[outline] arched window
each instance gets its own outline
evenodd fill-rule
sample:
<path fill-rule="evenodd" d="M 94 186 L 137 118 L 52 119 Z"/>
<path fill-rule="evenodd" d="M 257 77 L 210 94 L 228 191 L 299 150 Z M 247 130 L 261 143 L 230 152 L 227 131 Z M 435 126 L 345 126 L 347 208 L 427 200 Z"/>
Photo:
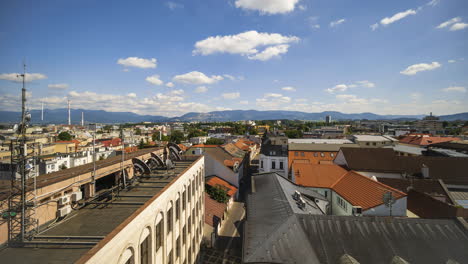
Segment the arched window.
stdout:
<path fill-rule="evenodd" d="M 155 251 L 156 253 L 163 249 L 165 239 L 164 238 L 164 218 L 162 214 L 162 212 L 157 219 L 157 221 L 155 227 Z"/>
<path fill-rule="evenodd" d="M 146 227 L 143 231 L 141 236 L 140 239 L 140 263 L 143 264 L 150 264 L 152 261 L 152 257 L 151 259 L 152 254 L 151 245 L 152 245 L 151 236 L 151 231 L 149 227 Z"/>
<path fill-rule="evenodd" d="M 122 254 L 121 253 L 120 259 L 118 263 L 123 264 L 135 264 L 135 262 L 134 251 L 132 247 L 128 247 L 130 248 L 126 248 Z"/>

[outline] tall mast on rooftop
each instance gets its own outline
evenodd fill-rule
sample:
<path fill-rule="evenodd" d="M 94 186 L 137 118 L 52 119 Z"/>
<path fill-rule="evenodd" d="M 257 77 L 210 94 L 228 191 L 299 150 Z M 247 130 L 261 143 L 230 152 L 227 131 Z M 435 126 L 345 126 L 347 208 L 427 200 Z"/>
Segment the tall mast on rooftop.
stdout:
<path fill-rule="evenodd" d="M 71 112 L 70 108 L 71 104 L 70 100 L 68 100 L 68 125 L 71 125 Z"/>

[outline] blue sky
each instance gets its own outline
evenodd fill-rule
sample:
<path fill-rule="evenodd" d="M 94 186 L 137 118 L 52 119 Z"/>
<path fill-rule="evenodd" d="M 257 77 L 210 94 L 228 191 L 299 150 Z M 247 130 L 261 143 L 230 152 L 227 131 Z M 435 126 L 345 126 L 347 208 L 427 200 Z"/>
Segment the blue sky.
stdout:
<path fill-rule="evenodd" d="M 19 94 L 21 86 L 15 76 L 22 71 L 22 62 L 24 57 L 30 74 L 27 87 L 30 94 L 29 108 L 38 109 L 43 101 L 46 108 L 64 108 L 69 98 L 73 108 L 103 109 L 109 111 L 130 111 L 141 114 L 174 116 L 193 111 L 202 112 L 227 109 L 292 110 L 315 112 L 331 110 L 349 113 L 370 112 L 381 114 L 448 114 L 468 111 L 468 2 L 463 0 L 417 1 L 283 0 L 123 1 L 72 0 L 8 1 L 0 5 L 0 110 L 19 110 Z"/>

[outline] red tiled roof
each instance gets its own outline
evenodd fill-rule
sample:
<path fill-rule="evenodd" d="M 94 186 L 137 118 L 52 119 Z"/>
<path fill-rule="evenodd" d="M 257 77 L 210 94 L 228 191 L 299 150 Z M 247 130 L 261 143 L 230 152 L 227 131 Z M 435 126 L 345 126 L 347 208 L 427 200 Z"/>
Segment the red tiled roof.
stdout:
<path fill-rule="evenodd" d="M 343 176 L 348 172 L 348 171 L 337 165 L 322 164 L 300 163 L 294 163 L 293 167 L 297 184 L 305 186 L 308 186 L 324 188 L 330 188 L 335 183 Z"/>
<path fill-rule="evenodd" d="M 182 151 L 186 151 L 188 149 L 185 145 L 181 144 L 178 144 L 178 145 Z"/>
<path fill-rule="evenodd" d="M 222 220 L 224 215 L 224 213 L 227 207 L 227 205 L 216 201 L 209 197 L 209 196 L 205 191 L 205 223 L 211 226 L 214 226 L 214 219 L 217 218 L 217 219 Z"/>
<path fill-rule="evenodd" d="M 398 190 L 386 185 L 373 180 L 354 171 L 349 171 L 335 184 L 331 188 L 353 205 L 361 206 L 363 210 L 366 210 L 383 204 L 383 194 L 386 192 L 391 191 L 394 198 L 399 199 L 407 195 L 406 194 Z"/>
<path fill-rule="evenodd" d="M 411 135 L 403 137 L 399 141 L 400 143 L 416 145 L 423 146 L 425 146 L 438 143 L 460 140 L 459 138 L 455 137 L 436 137 L 424 135 Z"/>
<path fill-rule="evenodd" d="M 327 188 L 332 189 L 349 202 L 356 206 L 361 206 L 363 210 L 366 210 L 383 204 L 382 198 L 384 193 L 388 191 L 391 191 L 396 199 L 406 196 L 406 194 L 398 190 L 379 182 L 373 180 L 354 171 L 347 171 L 339 166 L 338 165 L 320 164 L 308 164 L 298 163 L 293 165 L 295 175 L 297 184 L 310 187 Z"/>
<path fill-rule="evenodd" d="M 208 179 L 207 178 L 206 184 L 213 187 L 219 187 L 224 188 L 227 192 L 228 195 L 232 197 L 237 191 L 238 189 L 234 186 L 219 177 L 215 176 L 213 176 Z"/>

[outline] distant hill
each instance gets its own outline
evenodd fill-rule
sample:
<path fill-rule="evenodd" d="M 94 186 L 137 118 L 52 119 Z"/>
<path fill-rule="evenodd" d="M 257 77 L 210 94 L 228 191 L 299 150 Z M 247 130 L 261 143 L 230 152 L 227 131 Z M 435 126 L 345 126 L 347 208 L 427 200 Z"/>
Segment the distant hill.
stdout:
<path fill-rule="evenodd" d="M 421 119 L 425 115 L 380 115 L 372 113 L 353 113 L 349 114 L 333 111 L 329 111 L 318 113 L 310 113 L 295 111 L 285 111 L 277 110 L 273 111 L 241 110 L 216 111 L 205 113 L 190 112 L 179 117 L 170 118 L 162 116 L 140 115 L 130 112 L 109 112 L 102 110 L 71 109 L 71 114 L 72 124 L 79 124 L 81 121 L 81 114 L 83 111 L 86 123 L 123 123 L 128 122 L 132 123 L 145 122 L 163 122 L 186 121 L 230 121 L 253 120 L 278 120 L 282 119 L 299 120 L 325 120 L 326 115 L 331 115 L 333 120 L 361 120 L 365 119 L 370 120 L 416 120 Z M 67 122 L 68 114 L 67 109 L 44 109 L 44 123 L 63 124 Z M 9 123 L 18 122 L 20 118 L 20 112 L 4 111 L 0 111 L 0 122 L 5 123 Z M 440 119 L 445 121 L 468 120 L 468 113 L 460 113 L 456 114 L 439 116 Z M 33 123 L 41 123 L 40 117 L 41 113 L 40 110 L 32 110 L 32 119 Z"/>

